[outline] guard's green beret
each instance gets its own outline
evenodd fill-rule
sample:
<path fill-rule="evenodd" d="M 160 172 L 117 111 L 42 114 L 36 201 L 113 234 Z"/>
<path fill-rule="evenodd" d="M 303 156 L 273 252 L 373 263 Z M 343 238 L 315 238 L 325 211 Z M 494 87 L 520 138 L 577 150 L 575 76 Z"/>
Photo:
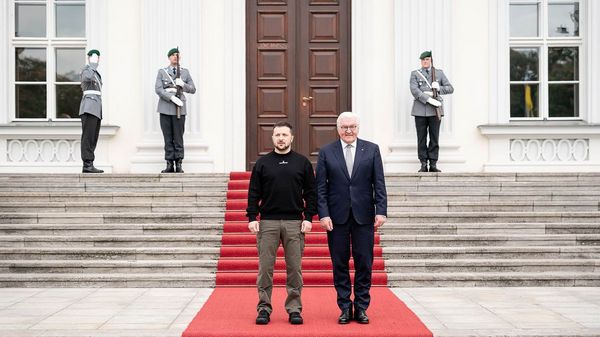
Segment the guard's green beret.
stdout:
<path fill-rule="evenodd" d="M 425 58 L 430 57 L 432 56 L 432 52 L 430 51 L 425 51 L 421 53 L 419 58 L 421 59 L 421 60 Z"/>
<path fill-rule="evenodd" d="M 170 49 L 168 53 L 168 57 L 169 57 L 174 54 L 176 53 L 180 53 L 179 52 L 178 48 L 174 48 Z"/>
<path fill-rule="evenodd" d="M 95 54 L 99 56 L 100 56 L 100 52 L 98 50 L 94 49 L 90 50 L 89 50 L 87 54 L 87 56 L 91 56 L 91 55 Z"/>

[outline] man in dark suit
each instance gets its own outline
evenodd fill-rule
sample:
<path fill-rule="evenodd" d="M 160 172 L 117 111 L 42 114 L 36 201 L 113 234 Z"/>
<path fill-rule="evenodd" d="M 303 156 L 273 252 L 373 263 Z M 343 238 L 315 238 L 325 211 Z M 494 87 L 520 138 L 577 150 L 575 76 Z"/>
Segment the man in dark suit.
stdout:
<path fill-rule="evenodd" d="M 328 232 L 328 244 L 333 266 L 334 285 L 337 293 L 337 303 L 342 312 L 337 323 L 346 324 L 353 320 L 366 325 L 369 321 L 366 311 L 369 306 L 375 230 L 386 222 L 387 210 L 387 197 L 382 160 L 378 145 L 358 138 L 359 128 L 359 117 L 351 112 L 344 112 L 337 118 L 337 128 L 340 139 L 320 148 L 316 172 L 318 199 L 318 212 L 321 224 Z M 350 299 L 352 288 L 349 270 L 350 253 L 354 260 L 355 273 L 354 286 L 354 302 Z"/>

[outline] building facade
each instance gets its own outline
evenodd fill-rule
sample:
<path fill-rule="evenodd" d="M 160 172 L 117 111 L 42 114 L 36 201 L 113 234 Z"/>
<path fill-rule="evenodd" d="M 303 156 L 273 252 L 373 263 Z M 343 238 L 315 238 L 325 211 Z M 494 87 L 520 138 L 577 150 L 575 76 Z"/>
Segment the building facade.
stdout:
<path fill-rule="evenodd" d="M 246 170 L 268 144 L 269 123 L 283 118 L 299 124 L 296 144 L 307 143 L 305 153 L 314 154 L 318 147 L 335 136 L 335 115 L 349 109 L 361 115 L 360 137 L 379 143 L 387 172 L 415 172 L 418 168 L 414 119 L 409 115 L 413 100 L 409 90 L 409 73 L 420 66 L 418 55 L 424 50 L 433 50 L 435 67 L 443 69 L 456 91 L 447 98 L 440 138 L 440 168 L 446 172 L 596 171 L 600 169 L 600 86 L 594 79 L 600 77 L 600 21 L 600 3 L 592 0 L 315 0 L 311 1 L 177 0 L 1 0 L 0 15 L 0 172 L 80 172 L 79 143 L 81 128 L 77 113 L 81 95 L 78 78 L 88 48 L 102 51 L 99 69 L 103 79 L 103 120 L 95 165 L 111 173 L 158 173 L 164 166 L 162 137 L 156 111 L 155 77 L 158 69 L 167 66 L 167 50 L 179 45 L 182 65 L 190 70 L 198 91 L 188 97 L 184 168 L 188 172 L 222 172 Z"/>

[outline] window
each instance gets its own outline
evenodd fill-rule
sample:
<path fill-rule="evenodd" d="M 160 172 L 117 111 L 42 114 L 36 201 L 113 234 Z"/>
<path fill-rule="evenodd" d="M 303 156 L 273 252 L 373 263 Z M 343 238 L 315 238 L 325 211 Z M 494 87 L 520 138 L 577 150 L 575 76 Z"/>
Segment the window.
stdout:
<path fill-rule="evenodd" d="M 13 55 L 10 66 L 14 71 L 14 120 L 49 120 L 77 118 L 82 94 L 79 85 L 79 74 L 85 63 L 86 32 L 85 15 L 85 0 L 11 0 L 14 17 L 12 40 Z"/>
<path fill-rule="evenodd" d="M 510 119 L 581 119 L 580 110 L 580 92 L 581 88 L 580 65 L 580 57 L 583 40 L 580 34 L 580 5 L 580 1 L 542 0 L 536 1 L 510 1 L 509 19 L 510 23 Z"/>

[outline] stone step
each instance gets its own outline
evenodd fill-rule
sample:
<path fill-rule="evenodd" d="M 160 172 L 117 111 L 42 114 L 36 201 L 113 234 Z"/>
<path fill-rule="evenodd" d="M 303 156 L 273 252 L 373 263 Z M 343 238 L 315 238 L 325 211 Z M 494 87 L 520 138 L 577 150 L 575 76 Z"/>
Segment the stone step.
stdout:
<path fill-rule="evenodd" d="M 514 223 L 562 223 L 566 222 L 573 223 L 600 223 L 600 212 L 594 212 L 388 212 L 388 218 L 390 222 L 401 223 L 499 223 L 505 223 L 509 222 Z"/>
<path fill-rule="evenodd" d="M 388 201 L 388 212 L 556 212 L 560 211 L 577 212 L 587 212 L 600 211 L 600 200 L 556 201 L 459 201 L 401 201 L 392 199 Z M 0 203 L 0 210 L 2 209 Z"/>
<path fill-rule="evenodd" d="M 146 248 L 153 247 L 219 247 L 221 244 L 221 235 L 205 235 L 129 235 L 107 236 L 59 236 L 55 235 L 47 236 L 22 236 L 18 235 L 4 236 L 0 236 L 0 247 L 31 248 L 39 248 L 54 247 L 61 248 L 84 247 L 142 247 Z"/>
<path fill-rule="evenodd" d="M 37 213 L 51 212 L 66 213 L 122 213 L 126 212 L 133 213 L 189 213 L 212 212 L 222 212 L 226 202 L 212 201 L 193 202 L 181 203 L 174 201 L 168 201 L 164 200 L 161 202 L 123 202 L 119 201 L 113 202 L 82 202 L 76 201 L 62 202 L 0 202 L 0 212 L 8 213 L 12 212 L 19 213 L 25 213 L 33 211 Z"/>
<path fill-rule="evenodd" d="M 524 182 L 529 182 L 553 180 L 554 181 L 600 181 L 600 173 L 596 172 L 554 172 L 512 173 L 466 172 L 455 172 L 453 173 L 443 172 L 441 173 L 386 173 L 386 181 L 394 181 L 398 180 L 407 181 L 479 181 Z"/>
<path fill-rule="evenodd" d="M 421 259 L 425 260 L 430 259 L 600 259 L 600 246 L 493 246 L 474 246 L 452 247 L 409 247 L 389 246 L 383 248 L 383 255 L 386 260 L 391 259 Z"/>
<path fill-rule="evenodd" d="M 597 192 L 600 187 L 600 181 L 580 182 L 567 182 L 548 180 L 550 181 L 530 182 L 495 182 L 483 181 L 479 182 L 459 181 L 429 182 L 404 182 L 386 181 L 386 187 L 387 191 L 392 193 L 399 192 L 413 192 L 417 191 L 430 192 L 437 192 L 458 191 L 469 192 L 473 191 L 482 192 L 520 191 L 521 192 L 548 192 L 559 191 L 564 192 L 568 191 L 575 192 L 581 191 L 590 192 Z"/>
<path fill-rule="evenodd" d="M 67 192 L 53 191 L 51 192 L 0 192 L 0 202 L 18 202 L 23 204 L 27 203 L 46 202 L 111 202 L 115 203 L 132 202 L 146 203 L 161 202 L 186 203 L 213 201 L 214 202 L 226 202 L 226 193 L 219 191 L 176 192 L 139 192 L 135 193 L 131 192 Z"/>
<path fill-rule="evenodd" d="M 511 246 L 600 246 L 600 234 L 544 234 L 540 235 L 530 234 L 526 235 L 518 234 L 509 235 L 505 234 L 490 234 L 470 235 L 463 234 L 459 235 L 381 235 L 381 244 L 385 247 L 451 247 L 474 246 L 488 246 L 492 247 Z M 2 244 L 2 237 L 0 237 L 0 244 Z"/>
<path fill-rule="evenodd" d="M 219 224 L 204 224 L 200 223 L 196 224 L 173 224 L 169 223 L 161 224 L 130 224 L 125 224 L 0 224 L 0 235 L 216 235 L 222 233 L 223 226 Z"/>
<path fill-rule="evenodd" d="M 39 182 L 58 181 L 66 183 L 75 182 L 129 182 L 133 181 L 141 183 L 152 182 L 168 182 L 211 181 L 227 183 L 229 180 L 229 174 L 225 173 L 193 173 L 177 174 L 127 173 L 119 174 L 121 173 L 89 174 L 62 174 L 58 173 L 44 174 L 29 174 L 7 173 L 2 173 L 0 176 L 0 184 L 4 184 L 12 182 Z"/>
<path fill-rule="evenodd" d="M 600 223 L 496 223 L 395 223 L 391 222 L 386 224 L 378 230 L 383 236 L 398 234 L 410 235 L 425 234 L 449 234 L 458 235 L 481 234 L 518 234 L 522 235 L 535 234 L 600 234 Z"/>
<path fill-rule="evenodd" d="M 488 272 L 474 273 L 388 273 L 388 285 L 392 287 L 428 287 L 432 286 L 441 287 L 506 287 L 510 286 L 531 287 L 570 287 L 574 286 L 591 287 L 595 287 L 600 286 L 600 273 L 576 272 L 556 272 L 540 273 L 534 272 L 530 273 L 524 272 L 504 272 L 498 273 Z"/>
<path fill-rule="evenodd" d="M 39 273 L 43 274 L 50 273 L 91 273 L 95 274 L 102 273 L 118 273 L 122 274 L 129 273 L 215 273 L 217 266 L 217 260 L 152 260 L 130 261 L 104 261 L 100 260 L 96 261 L 82 260 L 22 260 L 14 261 L 6 260 L 0 262 L 0 273 L 13 273 L 24 274 Z"/>
<path fill-rule="evenodd" d="M 600 272 L 600 259 L 459 259 L 455 260 L 441 259 L 415 260 L 397 259 L 385 260 L 386 270 L 391 273 L 420 273 L 429 272 L 442 273 L 459 272 L 463 273 L 468 272 L 478 273 L 485 272 L 577 272 L 597 273 Z"/>
<path fill-rule="evenodd" d="M 80 182 L 64 184 L 59 182 L 12 182 L 0 184 L 0 192 L 33 192 L 37 191 L 42 192 L 62 191 L 71 192 L 186 192 L 209 191 L 217 191 L 222 192 L 225 196 L 226 184 L 218 182 L 189 182 L 185 181 L 177 182 L 150 183 L 128 182 Z"/>
<path fill-rule="evenodd" d="M 492 192 L 472 191 L 464 191 L 460 190 L 454 191 L 439 191 L 435 192 L 423 191 L 418 191 L 410 192 L 393 190 L 387 192 L 389 201 L 572 201 L 581 200 L 600 201 L 600 190 L 588 191 L 535 191 L 529 192 L 497 191 Z"/>
<path fill-rule="evenodd" d="M 99 260 L 103 261 L 110 260 L 125 260 L 129 261 L 144 260 L 214 260 L 218 259 L 220 250 L 218 247 L 142 247 L 99 247 L 87 248 L 83 247 L 75 248 L 49 248 L 0 248 L 0 260 Z"/>
<path fill-rule="evenodd" d="M 9 273 L 5 274 L 0 274 L 0 287 L 112 287 L 141 287 L 145 288 L 158 287 L 187 287 L 194 288 L 215 286 L 215 274 L 209 273 L 150 273 L 130 274 L 108 273 L 63 273 L 29 274 L 22 274 Z"/>
<path fill-rule="evenodd" d="M 199 223 L 214 224 L 223 222 L 224 212 L 205 212 L 203 213 L 190 213 L 186 214 L 172 213 L 36 213 L 0 213 L 0 224 L 68 224 L 82 223 L 93 224 L 128 223 L 151 223 L 155 224 L 162 223 Z"/>

